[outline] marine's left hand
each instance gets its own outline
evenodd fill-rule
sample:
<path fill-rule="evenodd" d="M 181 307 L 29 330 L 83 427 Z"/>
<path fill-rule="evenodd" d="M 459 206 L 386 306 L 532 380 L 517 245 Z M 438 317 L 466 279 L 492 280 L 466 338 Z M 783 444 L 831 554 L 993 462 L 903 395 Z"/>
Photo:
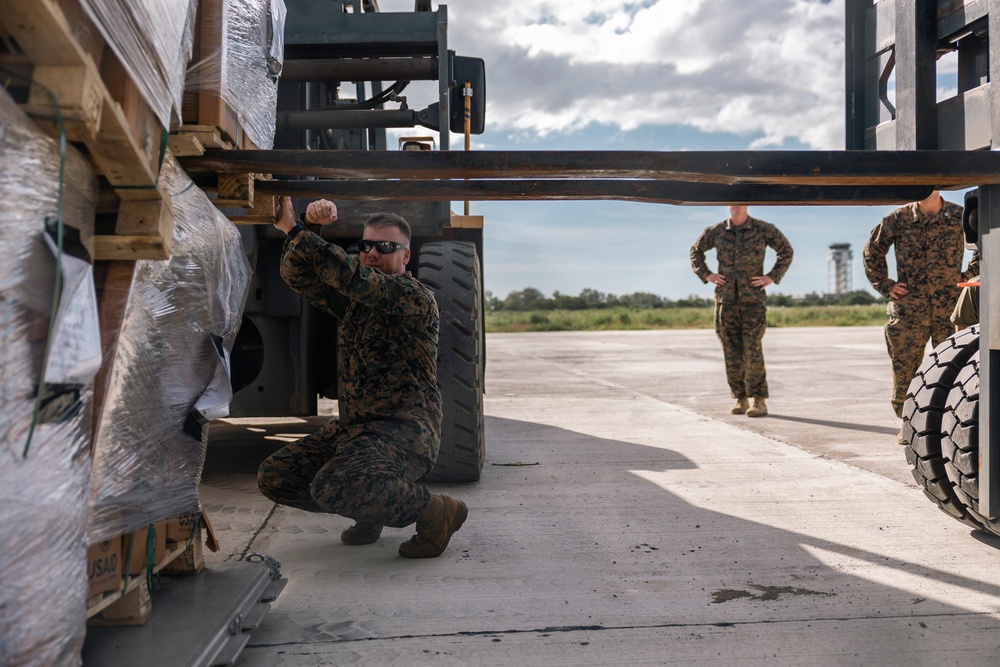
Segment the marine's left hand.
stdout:
<path fill-rule="evenodd" d="M 771 285 L 774 281 L 770 277 L 766 276 L 758 276 L 751 278 L 751 286 L 763 288 Z"/>
<path fill-rule="evenodd" d="M 294 228 L 296 224 L 294 209 L 290 197 L 284 196 L 279 198 L 277 211 L 274 226 L 278 229 L 286 234 Z"/>

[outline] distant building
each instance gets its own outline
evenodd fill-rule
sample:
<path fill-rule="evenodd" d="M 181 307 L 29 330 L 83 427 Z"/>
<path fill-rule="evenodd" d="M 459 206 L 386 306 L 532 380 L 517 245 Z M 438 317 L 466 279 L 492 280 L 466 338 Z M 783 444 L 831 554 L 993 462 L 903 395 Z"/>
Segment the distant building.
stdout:
<path fill-rule="evenodd" d="M 852 279 L 853 271 L 853 254 L 850 243 L 834 243 L 829 246 L 828 257 L 829 285 L 829 294 L 843 294 L 853 291 Z"/>

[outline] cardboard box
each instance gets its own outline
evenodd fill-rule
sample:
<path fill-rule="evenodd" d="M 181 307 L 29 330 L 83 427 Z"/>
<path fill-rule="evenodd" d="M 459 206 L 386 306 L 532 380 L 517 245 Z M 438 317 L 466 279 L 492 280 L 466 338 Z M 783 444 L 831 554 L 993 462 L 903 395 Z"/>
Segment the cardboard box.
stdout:
<path fill-rule="evenodd" d="M 176 543 L 181 542 L 185 542 L 190 539 L 199 521 L 200 513 L 196 510 L 190 510 L 177 517 L 166 522 L 166 541 Z"/>
<path fill-rule="evenodd" d="M 121 539 L 117 538 L 91 545 L 87 551 L 88 599 L 95 597 L 109 591 L 114 591 L 120 588 L 122 581 L 122 570 Z"/>
<path fill-rule="evenodd" d="M 167 530 L 166 532 L 167 521 L 156 522 L 154 527 L 155 531 L 154 556 L 156 565 L 162 564 L 166 557 L 167 547 Z"/>
<path fill-rule="evenodd" d="M 123 561 L 127 560 L 131 553 L 131 558 L 128 573 L 132 576 L 144 575 L 146 571 L 149 549 L 150 529 L 147 527 L 121 537 L 121 551 Z M 166 553 L 166 522 L 154 525 L 152 534 L 153 546 L 153 566 L 157 565 L 165 559 Z"/>

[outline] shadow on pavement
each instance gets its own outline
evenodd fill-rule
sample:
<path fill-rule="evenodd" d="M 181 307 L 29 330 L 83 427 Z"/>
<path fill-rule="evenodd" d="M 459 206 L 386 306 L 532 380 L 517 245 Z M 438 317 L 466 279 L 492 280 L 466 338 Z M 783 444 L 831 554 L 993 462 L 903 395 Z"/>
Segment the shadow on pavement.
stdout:
<path fill-rule="evenodd" d="M 711 656 L 726 655 L 725 665 L 772 655 L 778 634 L 790 623 L 781 665 L 812 655 L 822 644 L 829 664 L 883 664 L 889 654 L 935 656 L 965 649 L 973 625 L 983 640 L 974 651 L 987 650 L 1000 628 L 994 615 L 973 610 L 984 602 L 943 599 L 942 583 L 1000 599 L 1000 585 L 977 577 L 958 565 L 949 570 L 896 556 L 912 536 L 887 533 L 886 549 L 859 547 L 855 532 L 852 545 L 817 536 L 843 533 L 844 520 L 872 511 L 848 506 L 834 488 L 829 502 L 811 498 L 815 487 L 801 483 L 802 470 L 789 470 L 786 489 L 774 489 L 777 471 L 770 463 L 761 468 L 761 480 L 745 476 L 733 490 L 734 461 L 701 466 L 670 446 L 678 436 L 666 428 L 639 444 L 516 419 L 487 417 L 487 462 L 479 484 L 430 486 L 450 491 L 469 504 L 470 518 L 440 561 L 416 565 L 400 560 L 394 551 L 406 532 L 389 530 L 378 544 L 362 549 L 340 545 L 337 535 L 347 521 L 278 507 L 265 531 L 268 553 L 296 573 L 280 603 L 247 650 L 248 665 L 378 664 L 386 655 L 447 645 L 450 655 L 469 664 L 485 664 L 499 642 L 513 642 L 506 664 L 541 664 L 536 651 L 560 635 L 566 635 L 564 664 L 612 664 L 626 639 L 633 663 L 663 664 L 664 651 L 674 652 L 680 639 L 729 627 L 730 640 L 714 634 Z M 756 521 L 693 503 L 688 498 L 722 509 L 753 496 L 762 516 Z M 920 531 L 886 507 L 884 529 Z M 852 530 L 882 530 L 880 517 L 870 517 Z M 938 634 L 913 631 L 926 622 L 942 629 Z M 772 510 L 774 503 L 790 505 L 785 515 Z M 363 638 L 343 628 L 366 628 Z M 768 524 L 777 520 L 797 529 L 791 530 Z"/>
<path fill-rule="evenodd" d="M 790 421 L 828 427 L 875 433 L 891 435 L 896 435 L 899 429 L 895 428 L 870 425 L 836 421 L 815 419 L 798 417 L 793 417 L 771 413 L 767 416 L 771 419 Z"/>

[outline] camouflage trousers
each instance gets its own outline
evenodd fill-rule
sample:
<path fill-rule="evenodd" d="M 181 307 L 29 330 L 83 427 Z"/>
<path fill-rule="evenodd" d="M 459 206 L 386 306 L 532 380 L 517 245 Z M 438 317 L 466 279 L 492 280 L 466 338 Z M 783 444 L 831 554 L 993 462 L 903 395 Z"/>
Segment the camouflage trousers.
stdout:
<path fill-rule="evenodd" d="M 715 302 L 715 330 L 722 344 L 729 387 L 734 398 L 768 397 L 768 389 L 762 345 L 762 341 L 766 328 L 766 307 L 764 303 L 756 304 L 744 304 Z"/>
<path fill-rule="evenodd" d="M 432 468 L 432 461 L 407 450 L 405 431 L 388 427 L 372 428 L 366 425 L 343 425 L 334 420 L 317 431 L 281 449 L 263 462 L 258 471 L 258 486 L 263 495 L 277 503 L 312 512 L 334 513 L 362 522 L 403 528 L 414 523 L 431 498 L 428 488 L 416 482 Z"/>
<path fill-rule="evenodd" d="M 889 319 L 885 327 L 885 340 L 892 365 L 893 381 L 893 391 L 891 403 L 897 416 L 901 418 L 908 387 L 923 360 L 928 339 L 935 348 L 955 330 L 949 319 L 952 311 L 948 308 L 934 307 L 930 300 L 905 297 L 901 300 L 890 301 L 887 308 Z"/>

